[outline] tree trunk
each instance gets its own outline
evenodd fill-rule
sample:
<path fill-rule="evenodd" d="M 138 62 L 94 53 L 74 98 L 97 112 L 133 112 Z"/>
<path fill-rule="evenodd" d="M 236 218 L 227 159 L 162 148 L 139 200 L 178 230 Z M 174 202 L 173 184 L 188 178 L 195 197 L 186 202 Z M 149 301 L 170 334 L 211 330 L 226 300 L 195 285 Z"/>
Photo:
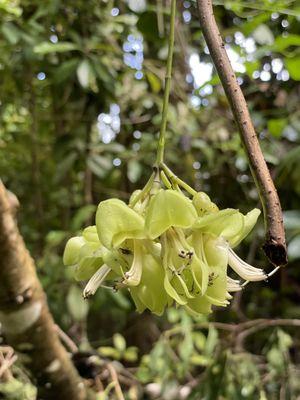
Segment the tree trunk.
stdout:
<path fill-rule="evenodd" d="M 36 273 L 34 263 L 27 250 L 14 218 L 13 202 L 1 181 L 0 182 L 0 317 L 1 327 L 7 341 L 20 355 L 20 359 L 31 372 L 36 381 L 38 389 L 38 400 L 60 399 L 65 400 L 82 400 L 95 397 L 88 393 L 85 386 L 72 363 L 68 354 L 58 338 L 53 319 L 49 311 L 45 295 Z"/>

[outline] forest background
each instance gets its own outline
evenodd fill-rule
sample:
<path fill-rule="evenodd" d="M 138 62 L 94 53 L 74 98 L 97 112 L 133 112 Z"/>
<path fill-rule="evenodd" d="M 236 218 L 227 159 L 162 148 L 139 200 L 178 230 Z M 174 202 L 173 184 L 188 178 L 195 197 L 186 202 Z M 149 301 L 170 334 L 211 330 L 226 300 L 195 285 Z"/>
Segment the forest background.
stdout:
<path fill-rule="evenodd" d="M 0 36 L 0 175 L 6 187 L 17 196 L 20 204 L 18 215 L 19 228 L 34 260 L 55 321 L 81 351 L 80 361 L 74 362 L 90 386 L 96 387 L 101 399 L 119 398 L 107 365 L 114 366 L 125 399 L 300 399 L 300 268 L 300 118 L 299 101 L 300 59 L 299 2 L 291 0 L 214 0 L 215 14 L 234 70 L 246 98 L 261 145 L 281 199 L 288 244 L 289 264 L 267 282 L 253 284 L 237 295 L 229 308 L 216 311 L 212 316 L 194 318 L 181 309 L 169 309 L 162 318 L 147 313 L 137 314 L 127 293 L 99 290 L 90 301 L 83 301 L 81 285 L 75 283 L 69 270 L 63 267 L 62 254 L 66 240 L 93 221 L 97 203 L 109 197 L 117 197 L 127 201 L 130 193 L 145 184 L 155 158 L 156 140 L 161 114 L 169 22 L 168 0 L 136 0 L 116 1 L 0 0 L 1 31 Z M 245 212 L 261 205 L 231 112 L 202 35 L 195 2 L 186 0 L 177 4 L 174 64 L 167 136 L 166 160 L 175 172 L 192 186 L 207 193 L 221 208 L 232 207 Z M 35 380 L 25 368 L 21 357 L 15 357 L 4 375 L 0 376 L 0 399 L 36 399 Z M 271 269 L 261 249 L 264 233 L 262 217 L 256 228 L 238 251 L 253 265 Z M 6 356 L 7 345 L 4 337 L 0 336 L 1 363 Z"/>

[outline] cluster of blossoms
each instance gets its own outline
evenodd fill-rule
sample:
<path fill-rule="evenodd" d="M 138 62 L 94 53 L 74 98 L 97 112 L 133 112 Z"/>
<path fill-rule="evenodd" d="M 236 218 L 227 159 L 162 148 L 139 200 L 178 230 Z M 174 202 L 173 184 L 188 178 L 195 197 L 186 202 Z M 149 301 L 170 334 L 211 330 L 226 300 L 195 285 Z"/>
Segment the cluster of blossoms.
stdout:
<path fill-rule="evenodd" d="M 205 193 L 192 191 L 192 198 L 188 197 L 175 185 L 162 189 L 153 178 L 143 191 L 134 191 L 128 204 L 116 198 L 103 201 L 99 204 L 96 216 L 96 225 L 87 227 L 80 236 L 73 237 L 67 243 L 64 254 L 64 265 L 73 266 L 76 280 L 88 280 L 83 294 L 85 298 L 94 294 L 100 286 L 115 289 L 128 288 L 138 311 L 147 309 L 156 314 L 162 314 L 165 308 L 174 304 L 183 306 L 189 311 L 196 314 L 208 314 L 213 306 L 226 306 L 231 298 L 230 293 L 238 291 L 249 281 L 265 280 L 267 276 L 262 269 L 255 268 L 239 258 L 232 249 L 246 237 L 257 221 L 260 211 L 255 209 L 245 215 L 234 209 L 219 210 Z M 227 275 L 228 266 L 245 281 L 234 279 Z"/>

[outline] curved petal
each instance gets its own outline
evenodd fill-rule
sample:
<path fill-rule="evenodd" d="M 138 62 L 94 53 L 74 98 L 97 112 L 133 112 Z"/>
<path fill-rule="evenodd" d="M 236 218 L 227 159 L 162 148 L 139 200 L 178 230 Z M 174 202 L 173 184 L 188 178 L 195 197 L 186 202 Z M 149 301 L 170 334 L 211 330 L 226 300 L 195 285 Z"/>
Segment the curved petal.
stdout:
<path fill-rule="evenodd" d="M 98 235 L 101 242 L 105 247 L 109 248 L 118 247 L 125 239 L 142 238 L 144 237 L 144 222 L 143 218 L 122 201 L 118 199 L 110 199 L 100 203 L 97 210 L 96 217 L 96 223 Z"/>
<path fill-rule="evenodd" d="M 84 229 L 82 235 L 85 240 L 89 242 L 94 242 L 99 243 L 99 238 L 97 232 L 96 226 L 94 225 L 92 226 L 90 226 Z"/>
<path fill-rule="evenodd" d="M 191 272 L 194 279 L 195 284 L 198 288 L 201 294 L 204 295 L 207 289 L 208 285 L 209 272 L 209 268 L 207 264 L 198 258 L 198 257 L 194 256 L 193 259 L 191 266 Z"/>
<path fill-rule="evenodd" d="M 166 271 L 164 279 L 164 287 L 168 295 L 175 300 L 178 304 L 183 305 L 187 304 L 187 300 L 185 296 L 183 295 L 178 294 L 177 292 L 172 285 L 170 281 L 170 279 L 168 275 L 169 273 L 170 272 Z"/>
<path fill-rule="evenodd" d="M 211 312 L 211 307 L 212 305 L 209 301 L 205 296 L 199 296 L 197 297 L 189 300 L 185 306 L 186 310 L 193 315 L 206 314 L 212 313 Z"/>
<path fill-rule="evenodd" d="M 231 239 L 230 243 L 231 247 L 236 247 L 251 231 L 255 225 L 259 216 L 261 212 L 259 209 L 255 208 L 249 212 L 245 215 L 244 216 L 244 225 L 243 229 L 240 233 L 240 234 L 235 237 Z"/>
<path fill-rule="evenodd" d="M 225 209 L 218 212 L 211 214 L 206 215 L 197 219 L 197 220 L 191 229 L 199 230 L 204 233 L 208 233 L 217 236 L 221 236 L 230 242 L 230 240 L 238 235 L 243 231 L 244 227 L 244 217 L 238 210 L 232 209 Z"/>
<path fill-rule="evenodd" d="M 84 238 L 80 236 L 78 236 L 70 238 L 66 244 L 63 256 L 63 262 L 65 266 L 68 266 L 73 265 L 79 262 L 80 258 L 80 251 L 82 247 L 86 244 L 86 242 Z"/>
<path fill-rule="evenodd" d="M 104 262 L 103 259 L 104 255 L 108 252 L 103 246 L 101 246 L 99 241 L 97 242 L 88 242 L 83 245 L 80 250 L 79 260 L 76 266 L 75 273 L 75 280 L 86 280 L 90 278 Z"/>
<path fill-rule="evenodd" d="M 103 263 L 103 261 L 101 257 L 84 257 L 76 266 L 75 272 L 74 276 L 76 280 L 81 281 L 87 280 L 90 279 L 101 266 Z"/>
<path fill-rule="evenodd" d="M 146 214 L 145 222 L 145 226 L 148 234 L 151 239 L 157 238 L 159 236 L 169 228 L 172 227 L 188 228 L 195 222 L 197 215 L 195 208 L 190 200 L 182 194 L 173 190 L 161 190 L 151 198 Z"/>
<path fill-rule="evenodd" d="M 156 314 L 160 315 L 162 314 L 167 303 L 168 297 L 166 292 L 164 288 L 164 275 L 165 273 L 162 266 L 159 264 L 151 254 L 146 254 L 143 258 L 143 266 L 141 280 L 140 284 L 136 287 L 130 289 L 130 293 L 134 295 L 134 301 L 137 305 L 136 299 L 138 299 L 138 303 L 143 305 L 151 311 Z"/>

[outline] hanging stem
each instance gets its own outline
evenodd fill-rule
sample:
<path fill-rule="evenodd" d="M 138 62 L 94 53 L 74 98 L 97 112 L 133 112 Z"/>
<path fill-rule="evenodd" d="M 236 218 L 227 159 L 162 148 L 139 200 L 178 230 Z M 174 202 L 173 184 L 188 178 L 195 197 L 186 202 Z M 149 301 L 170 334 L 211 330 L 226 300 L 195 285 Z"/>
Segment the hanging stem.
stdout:
<path fill-rule="evenodd" d="M 262 152 L 260 146 L 243 93 L 237 82 L 236 77 L 231 65 L 220 33 L 213 12 L 212 0 L 197 0 L 201 27 L 207 45 L 231 107 L 236 122 L 239 129 L 241 138 L 249 161 L 251 172 L 260 196 L 263 208 L 266 228 L 266 241 L 263 247 L 266 254 L 270 261 L 276 266 L 284 266 L 287 262 L 287 253 L 281 206 L 274 184 Z"/>
<path fill-rule="evenodd" d="M 181 187 L 185 190 L 191 195 L 193 196 L 197 193 L 196 190 L 195 190 L 186 183 L 183 181 L 170 170 L 166 164 L 162 163 L 161 166 L 161 168 L 162 170 L 172 183 L 173 185 L 177 185 Z"/>
<path fill-rule="evenodd" d="M 146 196 L 150 191 L 153 185 L 155 175 L 153 172 L 148 181 L 144 187 L 141 191 L 129 205 L 132 208 L 141 200 L 146 197 Z"/>
<path fill-rule="evenodd" d="M 176 0 L 171 0 L 171 7 L 170 28 L 168 49 L 168 53 L 166 73 L 165 80 L 165 89 L 164 93 L 162 115 L 161 124 L 158 145 L 156 162 L 158 166 L 163 162 L 164 156 L 165 137 L 167 121 L 168 111 L 169 99 L 171 80 L 172 65 L 174 48 L 175 19 L 176 11 Z"/>

